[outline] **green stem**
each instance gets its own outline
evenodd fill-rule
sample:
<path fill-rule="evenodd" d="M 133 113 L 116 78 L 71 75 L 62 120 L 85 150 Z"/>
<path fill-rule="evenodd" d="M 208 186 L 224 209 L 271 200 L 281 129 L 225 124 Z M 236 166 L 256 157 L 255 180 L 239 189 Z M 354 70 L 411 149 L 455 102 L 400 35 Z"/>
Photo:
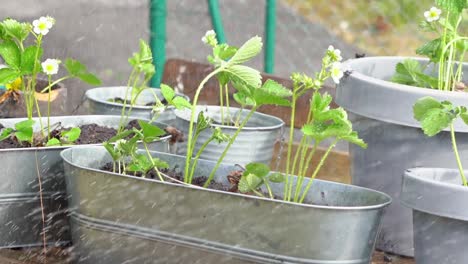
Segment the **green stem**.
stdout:
<path fill-rule="evenodd" d="M 308 170 L 309 165 L 318 145 L 318 142 L 315 142 L 312 150 L 309 154 L 307 158 L 305 158 L 307 161 L 305 168 L 301 168 L 303 169 L 299 171 L 301 172 L 297 175 L 298 177 L 296 184 L 296 186 L 294 198 L 294 202 L 297 202 L 299 198 L 300 193 L 302 186 L 306 174 L 307 168 Z"/>
<path fill-rule="evenodd" d="M 335 139 L 329 147 L 322 158 L 321 159 L 319 163 L 315 169 L 302 195 L 300 201 L 299 199 L 299 203 L 303 203 L 304 200 L 311 186 L 313 181 L 317 175 L 324 163 L 331 151 L 335 146 L 339 140 L 337 139 Z"/>
<path fill-rule="evenodd" d="M 227 153 L 227 152 L 243 128 L 247 123 L 248 121 L 255 112 L 258 106 L 254 106 L 250 111 L 241 124 L 238 128 L 235 133 L 231 138 L 217 162 L 210 174 L 207 181 L 205 183 L 203 187 L 207 187 L 213 179 L 216 172 Z"/>
<path fill-rule="evenodd" d="M 219 92 L 220 108 L 221 120 L 221 124 L 224 124 L 224 100 L 223 91 L 223 87 L 220 81 L 219 84 Z"/>
<path fill-rule="evenodd" d="M 450 131 L 452 144 L 453 150 L 455 154 L 456 160 L 460 174 L 461 178 L 462 178 L 462 182 L 464 186 L 468 186 L 468 183 L 464 173 L 464 169 L 463 169 L 460 157 L 458 151 L 455 134 L 453 122 L 450 127 Z"/>
<path fill-rule="evenodd" d="M 290 125 L 289 137 L 286 164 L 286 172 L 285 179 L 283 200 L 287 201 L 291 201 L 288 197 L 289 183 L 291 179 L 292 182 L 292 177 L 290 177 L 291 172 L 290 169 L 290 162 L 293 143 L 294 137 L 295 115 L 296 107 L 296 103 L 297 99 L 296 94 L 296 89 L 294 89 L 293 92 L 292 99 Z"/>
<path fill-rule="evenodd" d="M 50 85 L 51 81 L 51 75 L 48 75 L 48 81 L 49 85 L 48 94 L 47 111 L 47 128 L 48 132 L 47 137 L 49 141 L 50 139 L 50 114 L 51 96 L 51 89 Z"/>
<path fill-rule="evenodd" d="M 302 153 L 304 148 L 309 144 L 306 144 L 307 139 L 308 138 L 303 135 L 300 142 L 298 147 L 297 147 L 293 162 L 292 168 L 290 172 L 290 175 L 294 175 L 296 171 L 296 166 L 299 159 L 300 153 Z M 291 199 L 293 186 L 293 182 L 292 180 L 289 184 L 287 196 L 289 202 Z"/>
<path fill-rule="evenodd" d="M 227 84 L 224 86 L 225 90 L 226 105 L 227 109 L 227 115 L 228 125 L 231 120 L 230 113 L 229 94 L 228 85 Z"/>
<path fill-rule="evenodd" d="M 156 166 L 155 165 L 151 154 L 148 148 L 146 143 L 143 140 L 143 144 L 149 159 L 151 161 L 153 168 L 156 172 L 161 182 L 164 182 L 164 180 L 160 173 L 160 172 Z"/>
<path fill-rule="evenodd" d="M 134 67 L 131 73 L 127 82 L 127 84 L 124 98 L 123 99 L 123 104 L 121 112 L 121 117 L 120 119 L 118 132 L 120 132 L 123 130 L 125 117 L 125 110 L 127 103 L 127 99 L 131 88 L 130 85 L 134 77 L 133 77 L 136 72 L 136 70 Z"/>
<path fill-rule="evenodd" d="M 194 125 L 196 116 L 196 109 L 198 101 L 199 96 L 202 89 L 208 80 L 220 72 L 225 68 L 221 66 L 221 67 L 215 70 L 205 77 L 199 85 L 194 96 L 194 97 L 191 110 L 191 117 L 189 127 L 188 137 L 186 158 L 184 175 L 188 175 L 189 173 L 190 162 L 192 158 L 193 151 L 195 143 L 192 138 Z M 192 182 L 188 182 L 186 183 L 190 183 Z"/>
<path fill-rule="evenodd" d="M 274 199 L 274 196 L 273 196 L 271 188 L 268 182 L 269 181 L 265 179 L 264 182 L 269 194 L 270 198 L 273 199 Z"/>
<path fill-rule="evenodd" d="M 212 137 L 205 142 L 204 143 L 198 151 L 196 155 L 192 161 L 190 172 L 190 173 L 187 177 L 189 178 L 189 182 L 193 182 L 192 181 L 194 175 L 195 169 L 197 165 L 199 159 L 204 150 L 213 139 L 214 141 L 214 138 Z"/>

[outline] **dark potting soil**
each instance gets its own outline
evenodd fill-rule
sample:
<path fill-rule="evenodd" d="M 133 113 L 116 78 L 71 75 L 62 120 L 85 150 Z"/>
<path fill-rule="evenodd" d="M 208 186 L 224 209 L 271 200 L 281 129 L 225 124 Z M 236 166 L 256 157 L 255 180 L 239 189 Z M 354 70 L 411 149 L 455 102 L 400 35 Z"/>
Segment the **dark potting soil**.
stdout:
<path fill-rule="evenodd" d="M 169 181 L 173 183 L 179 184 L 179 182 L 183 182 L 183 176 L 182 172 L 177 172 L 175 168 L 172 169 L 161 169 L 160 172 L 176 180 L 171 180 L 164 178 L 165 181 Z M 234 190 L 231 186 L 227 186 L 219 182 L 211 181 L 207 189 L 222 190 L 220 191 L 238 192 L 236 187 Z M 209 177 L 203 176 L 199 176 L 201 177 L 194 178 L 192 184 L 201 187 L 204 185 L 208 178 Z M 159 180 L 156 170 L 151 170 L 147 173 L 145 178 Z M 109 162 L 100 168 L 100 170 L 111 172 L 113 172 L 113 163 Z M 142 173 L 140 172 L 135 173 L 131 172 L 127 172 L 127 176 L 142 177 Z M 120 168 L 123 170 L 123 167 Z"/>
<path fill-rule="evenodd" d="M 117 97 L 110 99 L 107 101 L 121 104 L 124 104 L 124 99 L 120 97 Z M 141 106 L 152 106 L 156 105 L 156 102 L 150 102 L 148 103 L 147 103 Z M 167 103 L 166 99 L 162 99 L 161 102 L 163 105 L 167 105 Z M 129 104 L 129 101 L 125 102 L 128 104 Z"/>
<path fill-rule="evenodd" d="M 79 126 L 81 132 L 80 136 L 75 142 L 76 145 L 91 144 L 98 144 L 108 140 L 117 134 L 117 130 L 113 128 L 102 126 L 95 124 L 86 124 Z M 0 149 L 13 148 L 23 148 L 32 147 L 30 143 L 24 142 L 19 142 L 14 135 L 4 140 L 0 141 Z M 60 135 L 62 131 L 68 130 L 71 128 L 59 127 L 61 128 L 53 129 L 50 133 L 51 138 L 55 138 L 60 139 Z M 140 129 L 140 127 L 137 120 L 131 120 L 125 128 L 129 129 L 133 128 Z M 33 146 L 35 147 L 40 147 L 45 145 L 45 140 L 35 140 L 39 142 Z M 5 127 L 0 123 L 0 129 Z"/>

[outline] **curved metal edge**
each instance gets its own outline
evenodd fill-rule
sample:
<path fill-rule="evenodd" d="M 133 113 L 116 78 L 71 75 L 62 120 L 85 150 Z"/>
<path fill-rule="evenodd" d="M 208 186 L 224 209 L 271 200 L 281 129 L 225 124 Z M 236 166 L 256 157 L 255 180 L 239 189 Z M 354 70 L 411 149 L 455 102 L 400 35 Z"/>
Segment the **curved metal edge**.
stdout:
<path fill-rule="evenodd" d="M 221 193 L 225 195 L 237 196 L 238 197 L 260 200 L 271 203 L 282 203 L 291 206 L 296 206 L 320 209 L 328 210 L 349 211 L 378 210 L 382 209 L 389 205 L 392 201 L 392 198 L 388 195 L 382 192 L 363 187 L 316 179 L 313 181 L 325 182 L 336 185 L 345 186 L 360 190 L 377 194 L 383 197 L 386 202 L 374 205 L 364 206 L 328 206 L 322 205 L 302 204 L 280 200 L 237 193 L 227 192 L 219 190 L 209 189 L 192 185 L 184 185 L 166 182 L 161 182 L 157 180 L 138 177 L 134 177 L 116 173 L 104 171 L 92 168 L 81 166 L 73 163 L 67 156 L 72 156 L 66 153 L 74 151 L 73 149 L 88 148 L 105 149 L 101 146 L 77 146 L 72 149 L 71 148 L 61 151 L 60 156 L 62 157 L 63 161 L 71 166 L 86 170 L 128 178 L 133 180 L 153 182 L 153 183 L 170 185 L 177 188 L 186 188 L 197 189 L 201 191 L 210 192 Z M 150 153 L 157 153 L 172 156 L 185 158 L 184 156 L 154 151 L 150 151 Z M 201 161 L 215 164 L 215 162 L 208 160 L 198 159 Z M 224 163 L 220 163 L 223 165 L 228 165 Z"/>
<path fill-rule="evenodd" d="M 285 125 L 285 122 L 281 119 L 275 116 L 270 115 L 258 112 L 256 112 L 252 115 L 256 115 L 260 118 L 265 118 L 270 119 L 273 123 L 277 123 L 271 126 L 253 127 L 245 127 L 240 131 L 263 131 L 274 130 L 279 129 Z M 190 110 L 187 109 L 181 110 L 176 109 L 174 112 L 177 118 L 181 119 L 187 122 L 190 122 L 190 119 L 187 119 L 184 114 L 185 113 Z M 212 124 L 213 127 L 218 127 L 229 130 L 237 130 L 237 127 L 218 124 Z M 204 105 L 206 106 L 197 105 L 197 110 L 201 108 L 208 109 L 217 109 L 221 108 L 220 106 L 210 105 Z M 229 110 L 237 111 L 241 110 L 247 114 L 249 110 L 237 108 L 238 107 L 229 107 Z"/>
<path fill-rule="evenodd" d="M 69 215 L 71 221 L 81 227 L 107 232 L 144 239 L 146 241 L 155 241 L 178 246 L 188 247 L 200 250 L 214 252 L 221 254 L 231 255 L 245 260 L 254 261 L 262 263 L 286 263 L 309 264 L 360 264 L 369 263 L 370 259 L 342 260 L 338 261 L 330 260 L 316 260 L 291 257 L 237 247 L 221 243 L 176 234 L 142 227 L 103 220 L 90 217 L 74 212 Z M 77 227 L 71 227 L 74 229 Z"/>
<path fill-rule="evenodd" d="M 102 144 L 85 144 L 83 145 L 76 145 L 60 146 L 40 147 L 18 148 L 10 148 L 0 149 L 0 152 L 11 152 L 32 151 L 49 151 L 62 150 L 67 149 L 71 147 L 82 146 L 99 146 Z M 51 118 L 63 118 L 67 117 L 74 118 L 81 117 L 93 119 L 94 118 L 99 118 L 108 119 L 112 118 L 116 119 L 117 117 L 120 121 L 120 116 L 104 115 L 80 115 L 78 116 L 51 116 Z M 28 118 L 8 118 L 8 121 L 14 123 L 22 121 Z M 172 136 L 168 134 L 167 136 L 159 138 L 160 139 L 154 142 L 161 141 L 168 141 Z M 164 123 L 158 122 L 154 122 L 152 123 L 165 128 L 170 125 Z M 133 118 L 139 120 L 150 121 L 149 119 L 139 118 Z M 42 117 L 43 121 L 46 121 L 46 117 Z M 38 117 L 34 117 L 33 119 L 38 119 Z M 1 118 L 0 121 L 1 124 Z"/>
<path fill-rule="evenodd" d="M 113 86 L 109 87 L 104 87 L 94 88 L 87 90 L 85 94 L 86 98 L 97 103 L 103 104 L 110 105 L 122 108 L 123 104 L 119 103 L 111 102 L 97 98 L 95 97 L 94 93 L 104 89 L 126 89 L 126 87 L 124 86 Z M 148 110 L 150 111 L 154 108 L 151 106 L 146 106 L 136 105 L 131 108 L 135 109 L 144 110 Z M 189 101 L 191 101 L 189 97 L 181 93 L 176 92 L 176 96 L 182 97 Z M 168 109 L 175 109 L 175 107 L 173 106 L 169 106 Z M 158 89 L 156 88 L 145 88 L 148 89 Z M 156 91 L 159 92 L 159 90 Z"/>
<path fill-rule="evenodd" d="M 343 62 L 343 69 L 349 69 L 353 72 L 346 77 L 337 85 L 337 89 L 335 101 L 339 105 L 343 107 L 348 111 L 365 117 L 390 123 L 412 127 L 421 128 L 418 122 L 413 119 L 407 121 L 398 119 L 398 115 L 389 109 L 389 115 L 385 115 L 382 111 L 368 111 L 359 107 L 364 104 L 352 104 L 356 107 L 351 106 L 348 100 L 352 97 L 344 95 L 350 93 L 345 91 L 354 88 L 350 83 L 361 83 L 367 85 L 359 85 L 359 90 L 364 91 L 371 92 L 370 90 L 362 87 L 366 86 L 378 87 L 382 90 L 390 91 L 394 91 L 402 94 L 398 98 L 403 100 L 413 93 L 412 97 L 421 98 L 425 96 L 431 96 L 439 100 L 446 100 L 450 101 L 456 105 L 463 105 L 462 102 L 468 101 L 468 94 L 462 93 L 443 91 L 427 88 L 416 87 L 383 80 L 366 75 L 352 67 L 359 64 L 364 64 L 369 61 L 381 60 L 383 62 L 389 62 L 402 61 L 405 59 L 413 59 L 422 62 L 427 62 L 429 60 L 417 57 L 385 56 L 375 56 L 356 59 L 351 59 Z M 468 127 L 459 120 L 455 120 L 455 126 L 456 132 L 468 132 Z M 385 98 L 393 103 L 396 101 L 388 98 Z M 468 63 L 463 63 L 464 67 L 468 67 Z M 399 106 L 396 102 L 394 106 L 397 109 Z M 413 117 L 412 112 L 407 116 Z M 450 131 L 447 127 L 444 131 Z M 380 104 L 377 108 L 381 108 Z"/>
<path fill-rule="evenodd" d="M 416 210 L 430 214 L 464 221 L 468 221 L 468 209 L 466 205 L 468 198 L 468 187 L 462 186 L 458 170 L 454 169 L 436 168 L 412 168 L 404 172 L 400 199 L 403 205 Z M 453 183 L 446 182 L 439 178 L 445 174 L 450 174 L 450 178 Z M 456 185 L 458 181 L 460 185 Z"/>
<path fill-rule="evenodd" d="M 39 194 L 37 193 L 16 193 L 12 194 L 0 194 L 0 204 L 9 203 L 7 204 L 14 203 L 18 203 L 29 202 L 33 201 L 40 200 Z M 55 200 L 61 198 L 65 199 L 68 195 L 64 192 L 42 192 L 42 199 L 45 200 L 51 199 Z"/>

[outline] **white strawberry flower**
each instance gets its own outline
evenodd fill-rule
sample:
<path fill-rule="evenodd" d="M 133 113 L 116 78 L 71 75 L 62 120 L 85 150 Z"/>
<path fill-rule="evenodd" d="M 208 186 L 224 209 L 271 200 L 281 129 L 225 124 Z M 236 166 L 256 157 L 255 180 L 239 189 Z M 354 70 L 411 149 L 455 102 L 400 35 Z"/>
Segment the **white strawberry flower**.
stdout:
<path fill-rule="evenodd" d="M 336 49 L 331 45 L 330 44 L 327 50 L 327 53 L 334 62 L 340 62 L 342 60 L 341 51 L 338 49 Z"/>
<path fill-rule="evenodd" d="M 330 75 L 335 83 L 338 84 L 339 84 L 340 80 L 343 76 L 344 74 L 343 72 L 341 63 L 337 62 L 336 62 L 332 64 L 330 70 Z"/>
<path fill-rule="evenodd" d="M 45 17 L 41 17 L 38 19 L 33 21 L 33 31 L 37 34 L 46 35 L 55 23 L 55 19 L 49 16 Z"/>
<path fill-rule="evenodd" d="M 431 7 L 429 11 L 425 11 L 424 14 L 425 17 L 427 22 L 431 22 L 439 20 L 440 18 L 441 13 L 442 13 L 441 9 L 439 9 L 435 7 Z"/>
<path fill-rule="evenodd" d="M 41 63 L 42 69 L 44 73 L 48 75 L 52 75 L 57 74 L 59 67 L 59 63 L 60 65 L 61 61 L 56 59 L 46 59 L 45 61 Z"/>
<path fill-rule="evenodd" d="M 202 42 L 211 46 L 215 47 L 218 43 L 217 44 L 216 34 L 214 30 L 208 30 L 202 38 Z"/>

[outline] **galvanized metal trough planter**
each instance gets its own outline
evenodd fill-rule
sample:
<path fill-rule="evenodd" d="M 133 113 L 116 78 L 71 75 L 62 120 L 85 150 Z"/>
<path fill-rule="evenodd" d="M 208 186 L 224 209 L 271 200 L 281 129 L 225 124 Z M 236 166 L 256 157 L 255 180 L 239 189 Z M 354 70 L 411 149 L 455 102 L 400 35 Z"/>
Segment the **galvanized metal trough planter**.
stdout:
<path fill-rule="evenodd" d="M 117 86 L 115 87 L 107 87 L 95 88 L 87 90 L 85 94 L 89 102 L 89 114 L 110 115 L 121 115 L 123 106 L 122 103 L 109 102 L 110 99 L 119 98 L 126 98 L 127 87 L 123 86 Z M 152 106 L 147 106 L 146 104 L 155 102 L 154 93 L 160 100 L 164 99 L 159 89 L 148 88 L 148 89 L 143 90 L 137 99 L 137 105 L 132 107 L 131 116 L 140 118 L 151 119 L 154 115 Z M 157 119 L 160 122 L 170 123 L 175 120 L 174 107 L 170 106 L 165 111 L 161 113 Z M 176 95 L 189 99 L 188 97 L 177 92 Z M 130 94 L 131 88 L 129 92 Z"/>
<path fill-rule="evenodd" d="M 468 206 L 466 202 L 468 199 L 468 188 L 462 185 L 459 171 L 455 169 L 433 168 L 416 168 L 407 170 L 404 175 L 401 196 L 402 203 L 412 209 L 414 228 L 415 259 L 417 263 L 430 264 L 438 264 L 442 263 L 447 264 L 466 263 L 468 258 L 468 252 L 465 247 L 468 243 Z"/>
<path fill-rule="evenodd" d="M 256 112 L 251 117 L 244 128 L 243 128 L 230 148 L 224 160 L 225 163 L 242 164 L 246 164 L 250 162 L 260 162 L 269 164 L 273 156 L 275 143 L 279 140 L 282 134 L 284 123 L 280 118 L 262 113 Z M 221 107 L 217 106 L 197 106 L 196 111 L 196 117 L 200 111 L 204 111 L 206 116 L 211 118 L 217 123 L 212 126 L 221 128 L 224 133 L 232 135 L 236 132 L 237 128 L 236 126 L 221 125 Z M 212 141 L 201 154 L 200 158 L 208 160 L 218 160 L 228 143 L 219 143 Z M 186 135 L 188 134 L 191 112 L 190 110 L 175 110 L 176 119 L 174 125 Z M 202 145 L 211 137 L 212 133 L 210 130 L 205 130 L 199 136 L 195 146 L 194 156 Z M 177 154 L 185 155 L 186 151 L 186 145 L 187 139 L 185 142 L 178 145 Z M 241 109 L 233 107 L 229 107 L 229 112 L 232 117 L 236 117 Z M 242 110 L 241 121 L 248 113 L 248 110 Z M 225 116 L 228 109 L 225 107 Z"/>
<path fill-rule="evenodd" d="M 39 175 L 42 183 L 42 197 L 45 215 L 46 242 L 50 245 L 58 245 L 70 242 L 69 226 L 67 216 L 67 207 L 65 184 L 62 159 L 59 152 L 69 147 L 63 146 L 45 147 L 0 149 L 0 248 L 7 248 L 40 246 L 43 242 L 41 234 L 43 227 L 43 223 L 41 215 Z M 62 116 L 49 118 L 52 124 L 59 122 L 65 127 L 72 127 L 94 123 L 99 125 L 118 128 L 120 116 L 91 116 Z M 160 142 L 151 143 L 150 148 L 154 150 L 165 151 L 168 147 L 169 136 Z M 0 123 L 7 127 L 12 127 L 21 119 L 0 119 Z M 39 122 L 35 123 L 35 129 L 39 130 Z M 95 154 L 91 153 L 89 158 L 93 158 Z M 47 118 L 43 118 L 44 125 Z"/>
<path fill-rule="evenodd" d="M 374 246 L 384 208 L 391 202 L 391 198 L 385 194 L 365 188 L 319 180 L 315 180 L 307 199 L 315 204 L 299 204 L 233 193 L 128 176 L 99 170 L 100 166 L 112 160 L 105 149 L 97 146 L 83 147 L 79 146 L 65 150 L 61 154 L 65 164 L 66 182 L 71 214 L 73 249 L 79 263 L 229 263 L 369 263 Z M 153 156 L 160 158 L 183 172 L 185 157 L 163 153 L 153 152 Z M 208 175 L 216 162 L 199 160 L 195 176 Z M 226 175 L 237 167 L 223 164 L 216 173 L 215 180 L 228 185 Z M 283 189 L 281 184 L 272 185 L 274 194 L 280 196 Z"/>
<path fill-rule="evenodd" d="M 468 93 L 442 91 L 398 84 L 389 81 L 395 70 L 397 63 L 401 62 L 407 57 L 368 57 L 346 61 L 346 67 L 351 68 L 352 74 L 342 79 L 337 87 L 336 102 L 349 112 L 353 127 L 364 141 L 368 143 L 368 149 L 362 149 L 354 145 L 350 145 L 351 175 L 353 184 L 381 191 L 390 195 L 396 201 L 389 206 L 388 211 L 382 222 L 382 230 L 376 246 L 379 249 L 401 255 L 412 256 L 414 252 L 413 247 L 413 227 L 418 228 L 413 224 L 411 210 L 399 203 L 403 172 L 407 169 L 424 166 L 457 168 L 453 153 L 449 131 L 444 131 L 433 137 L 427 137 L 422 131 L 418 122 L 413 117 L 413 106 L 416 101 L 425 96 L 431 96 L 439 100 L 449 100 L 455 105 L 465 105 L 468 100 Z M 468 127 L 459 120 L 455 124 L 457 143 L 461 152 L 461 156 L 468 156 Z M 463 71 L 464 81 L 468 75 L 468 65 L 464 64 Z M 424 59 L 416 59 L 422 63 L 429 63 Z M 464 166 L 468 166 L 468 160 L 463 160 Z M 432 68 L 428 67 L 427 72 L 433 72 Z"/>

